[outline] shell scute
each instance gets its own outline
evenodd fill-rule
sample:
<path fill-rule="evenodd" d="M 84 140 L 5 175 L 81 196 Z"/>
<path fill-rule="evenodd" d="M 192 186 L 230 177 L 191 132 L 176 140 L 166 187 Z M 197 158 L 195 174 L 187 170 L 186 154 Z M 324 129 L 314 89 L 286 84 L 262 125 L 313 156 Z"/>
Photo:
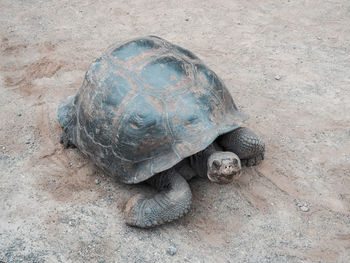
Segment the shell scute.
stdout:
<path fill-rule="evenodd" d="M 116 48 L 111 52 L 111 56 L 112 56 L 119 60 L 124 61 L 131 59 L 138 56 L 143 53 L 157 49 L 161 48 L 160 47 L 156 42 L 150 39 L 139 39 L 137 40 L 131 41 L 120 46 Z"/>

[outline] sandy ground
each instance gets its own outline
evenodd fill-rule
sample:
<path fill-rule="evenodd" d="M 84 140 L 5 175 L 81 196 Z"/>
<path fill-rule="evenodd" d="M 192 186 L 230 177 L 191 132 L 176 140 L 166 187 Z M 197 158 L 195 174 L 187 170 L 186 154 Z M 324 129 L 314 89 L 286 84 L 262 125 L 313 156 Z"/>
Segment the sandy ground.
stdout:
<path fill-rule="evenodd" d="M 350 2 L 345 0 L 293 1 L 226 0 L 204 1 L 197 0 L 177 1 L 98 1 L 76 0 L 26 1 L 0 0 L 0 180 L 0 261 L 13 262 L 350 262 Z M 61 130 L 56 119 L 56 108 L 61 99 L 76 92 L 81 84 L 88 65 L 112 43 L 149 34 L 157 35 L 191 50 L 196 54 L 224 80 L 240 109 L 250 117 L 246 125 L 252 128 L 265 139 L 267 147 L 266 158 L 259 167 L 245 168 L 239 180 L 229 185 L 217 185 L 198 178 L 190 182 L 194 198 L 192 211 L 181 220 L 150 230 L 142 230 L 128 227 L 124 224 L 122 210 L 125 203 L 135 193 L 150 189 L 146 187 L 119 184 L 100 171 L 76 149 L 63 149 L 59 142 Z M 176 254 L 172 256 L 167 252 L 171 245 L 177 248 Z"/>

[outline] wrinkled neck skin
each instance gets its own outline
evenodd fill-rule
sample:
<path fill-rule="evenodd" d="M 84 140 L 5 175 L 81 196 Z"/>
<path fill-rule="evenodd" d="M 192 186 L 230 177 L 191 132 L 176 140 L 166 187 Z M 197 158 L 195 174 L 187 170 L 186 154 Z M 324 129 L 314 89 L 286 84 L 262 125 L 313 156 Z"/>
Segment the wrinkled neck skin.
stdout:
<path fill-rule="evenodd" d="M 210 144 L 207 148 L 202 151 L 195 154 L 189 157 L 189 162 L 191 167 L 194 171 L 196 175 L 202 178 L 208 178 L 207 172 L 208 174 L 208 160 L 210 156 L 214 153 L 218 151 L 222 151 L 222 149 L 218 144 L 214 142 L 215 143 Z"/>

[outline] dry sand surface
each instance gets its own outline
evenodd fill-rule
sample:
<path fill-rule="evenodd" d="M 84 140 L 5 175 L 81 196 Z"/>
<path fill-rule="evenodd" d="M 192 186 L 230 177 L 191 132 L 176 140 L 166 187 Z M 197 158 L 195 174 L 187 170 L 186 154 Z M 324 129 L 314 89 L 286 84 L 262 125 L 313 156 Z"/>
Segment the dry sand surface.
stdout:
<path fill-rule="evenodd" d="M 350 4 L 349 0 L 271 1 L 248 0 L 184 1 L 98 1 L 66 0 L 28 1 L 0 0 L 0 197 L 0 261 L 7 262 L 279 262 L 350 262 Z M 112 43 L 150 34 L 157 35 L 193 51 L 224 80 L 240 109 L 251 118 L 245 123 L 265 139 L 267 147 L 266 158 L 262 164 L 253 168 L 245 168 L 241 177 L 234 183 L 227 185 L 212 184 L 202 179 L 195 179 L 190 182 L 194 197 L 192 211 L 180 220 L 151 230 L 144 230 L 127 227 L 124 223 L 122 211 L 126 201 L 134 194 L 142 191 L 153 192 L 149 187 L 120 184 L 99 170 L 76 149 L 63 149 L 59 142 L 61 130 L 56 119 L 56 109 L 60 100 L 76 92 L 81 84 L 88 65 Z M 176 255 L 170 255 L 168 247 L 176 248 Z"/>

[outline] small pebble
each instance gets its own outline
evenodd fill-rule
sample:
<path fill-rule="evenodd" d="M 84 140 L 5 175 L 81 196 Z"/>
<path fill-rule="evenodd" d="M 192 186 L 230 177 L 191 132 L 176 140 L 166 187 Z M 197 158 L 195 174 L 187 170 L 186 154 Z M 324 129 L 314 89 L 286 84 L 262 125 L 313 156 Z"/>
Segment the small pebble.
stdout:
<path fill-rule="evenodd" d="M 274 78 L 277 80 L 280 80 L 281 78 L 281 76 L 280 75 L 276 75 Z"/>
<path fill-rule="evenodd" d="M 300 209 L 300 210 L 304 212 L 308 212 L 310 209 L 309 208 L 305 206 L 301 206 Z"/>
<path fill-rule="evenodd" d="M 99 179 L 95 179 L 95 181 L 94 181 L 96 185 L 100 184 L 100 180 Z"/>
<path fill-rule="evenodd" d="M 177 248 L 175 246 L 171 245 L 170 247 L 169 245 L 168 252 L 171 256 L 172 256 L 176 254 L 177 250 Z"/>
<path fill-rule="evenodd" d="M 31 137 L 27 137 L 25 140 L 25 142 L 26 144 L 30 144 L 31 142 Z"/>
<path fill-rule="evenodd" d="M 22 116 L 22 114 L 20 113 L 16 114 L 19 116 Z"/>

